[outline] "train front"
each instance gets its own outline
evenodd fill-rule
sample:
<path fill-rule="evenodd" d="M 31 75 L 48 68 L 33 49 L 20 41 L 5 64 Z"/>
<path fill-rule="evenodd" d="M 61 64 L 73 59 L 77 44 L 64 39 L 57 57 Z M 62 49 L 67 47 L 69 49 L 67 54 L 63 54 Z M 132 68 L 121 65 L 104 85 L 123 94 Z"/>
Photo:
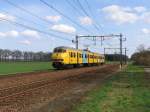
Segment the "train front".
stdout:
<path fill-rule="evenodd" d="M 52 61 L 53 67 L 59 69 L 64 67 L 65 63 L 66 53 L 66 49 L 59 47 L 57 48 L 55 48 L 52 55 Z"/>

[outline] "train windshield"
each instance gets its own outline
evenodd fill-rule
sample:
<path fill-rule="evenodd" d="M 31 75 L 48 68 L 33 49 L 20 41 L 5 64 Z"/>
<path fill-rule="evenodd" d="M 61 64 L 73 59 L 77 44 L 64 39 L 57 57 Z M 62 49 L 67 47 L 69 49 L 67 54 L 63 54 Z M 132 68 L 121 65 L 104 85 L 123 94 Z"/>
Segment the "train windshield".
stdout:
<path fill-rule="evenodd" d="M 67 51 L 63 49 L 62 49 L 54 49 L 54 52 L 57 53 L 63 53 Z"/>

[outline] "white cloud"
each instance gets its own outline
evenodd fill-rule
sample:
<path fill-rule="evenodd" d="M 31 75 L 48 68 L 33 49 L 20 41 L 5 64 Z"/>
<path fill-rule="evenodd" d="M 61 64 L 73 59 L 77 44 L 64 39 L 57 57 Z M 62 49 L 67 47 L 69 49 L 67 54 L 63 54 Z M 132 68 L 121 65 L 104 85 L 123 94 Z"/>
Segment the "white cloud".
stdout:
<path fill-rule="evenodd" d="M 0 32 L 0 38 L 9 37 L 9 38 L 14 37 L 15 37 L 19 36 L 19 32 L 14 30 L 6 32 Z"/>
<path fill-rule="evenodd" d="M 35 38 L 39 39 L 40 37 L 39 33 L 37 31 L 26 29 L 28 30 L 25 30 L 21 32 L 20 32 L 13 30 L 5 32 L 0 32 L 0 38 L 7 38 L 5 37 L 9 38 L 14 37 L 23 36 Z"/>
<path fill-rule="evenodd" d="M 22 40 L 24 41 L 19 41 L 20 44 L 29 45 L 32 43 L 28 40 Z"/>
<path fill-rule="evenodd" d="M 51 28 L 51 29 L 62 32 L 69 33 L 75 33 L 76 31 L 77 30 L 73 27 L 68 25 L 62 24 L 56 24 L 58 25 L 53 25 Z"/>
<path fill-rule="evenodd" d="M 150 29 L 144 28 L 143 27 L 142 32 L 147 35 L 148 34 L 150 34 Z"/>
<path fill-rule="evenodd" d="M 138 6 L 134 8 L 135 11 L 139 13 L 145 12 L 146 10 L 146 8 L 142 6 Z"/>
<path fill-rule="evenodd" d="M 33 30 L 25 30 L 20 33 L 24 36 L 30 37 L 39 38 L 40 38 L 40 36 L 38 32 Z"/>
<path fill-rule="evenodd" d="M 0 13 L 0 19 L 4 19 L 14 21 L 15 19 L 15 17 L 13 16 L 2 13 Z"/>
<path fill-rule="evenodd" d="M 61 20 L 61 16 L 57 16 L 59 15 L 55 16 L 46 16 L 46 20 L 52 21 L 53 22 L 57 22 Z"/>
<path fill-rule="evenodd" d="M 15 37 L 19 36 L 19 32 L 14 30 L 7 32 L 6 35 L 11 37 Z"/>
<path fill-rule="evenodd" d="M 0 38 L 2 38 L 6 36 L 6 34 L 2 32 L 0 32 Z"/>
<path fill-rule="evenodd" d="M 141 19 L 146 23 L 150 23 L 150 12 L 146 12 L 141 15 Z"/>
<path fill-rule="evenodd" d="M 92 25 L 93 22 L 91 18 L 89 17 L 80 17 L 79 19 L 81 24 L 86 25 Z"/>
<path fill-rule="evenodd" d="M 106 14 L 107 19 L 109 19 L 117 23 L 117 24 L 132 23 L 136 22 L 139 18 L 137 14 L 133 12 L 130 12 L 133 10 L 128 7 L 123 7 L 116 5 L 112 5 L 110 6 L 105 7 L 101 10 Z"/>

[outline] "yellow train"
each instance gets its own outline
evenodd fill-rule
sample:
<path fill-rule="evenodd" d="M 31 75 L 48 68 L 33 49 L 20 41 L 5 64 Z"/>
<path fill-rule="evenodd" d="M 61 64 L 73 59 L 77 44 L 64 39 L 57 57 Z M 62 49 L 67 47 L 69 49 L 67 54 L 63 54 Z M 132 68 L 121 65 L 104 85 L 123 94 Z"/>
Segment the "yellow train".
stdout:
<path fill-rule="evenodd" d="M 104 55 L 97 53 L 92 52 L 85 50 L 78 50 L 73 48 L 65 47 L 56 47 L 53 52 L 52 55 L 52 57 L 53 67 L 58 69 L 65 68 L 71 68 L 81 66 L 87 66 L 100 65 L 105 63 L 105 59 Z"/>

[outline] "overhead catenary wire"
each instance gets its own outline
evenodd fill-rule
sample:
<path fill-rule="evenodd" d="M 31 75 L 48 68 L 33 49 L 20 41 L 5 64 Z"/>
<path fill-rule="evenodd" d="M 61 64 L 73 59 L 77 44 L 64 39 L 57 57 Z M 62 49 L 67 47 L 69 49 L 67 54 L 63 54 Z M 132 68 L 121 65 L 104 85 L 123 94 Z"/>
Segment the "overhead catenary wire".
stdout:
<path fill-rule="evenodd" d="M 64 17 L 71 22 L 85 31 L 89 33 L 90 31 L 91 33 L 91 31 L 79 24 L 68 16 L 61 12 L 61 11 L 54 7 L 50 4 L 43 0 L 40 0 L 41 2 L 50 8 Z"/>
<path fill-rule="evenodd" d="M 53 36 L 59 39 L 60 39 L 72 42 L 72 40 L 70 39 L 64 38 L 64 37 L 53 34 L 39 29 L 37 28 L 32 27 L 27 25 L 25 25 L 21 23 L 9 20 L 8 19 L 0 18 L 1 21 L 7 21 L 7 22 L 16 26 L 18 26 L 29 29 L 35 31 L 36 31 L 42 34 L 50 36 Z"/>
<path fill-rule="evenodd" d="M 77 0 L 77 2 L 79 5 L 80 9 L 84 12 L 86 16 L 92 18 L 90 19 L 94 20 L 93 17 L 90 16 L 84 8 L 79 0 Z M 94 22 L 93 26 L 99 33 L 100 30 L 95 24 Z"/>
<path fill-rule="evenodd" d="M 95 21 L 98 27 L 101 28 L 102 31 L 102 27 L 96 19 L 94 19 L 96 17 L 94 15 L 92 9 L 88 1 L 89 0 L 85 0 L 86 3 L 89 10 L 89 12 L 90 12 L 92 17 Z"/>
<path fill-rule="evenodd" d="M 29 11 L 22 7 L 17 5 L 16 4 L 11 2 L 8 0 L 6 0 L 7 3 L 21 10 L 22 11 L 23 11 L 41 20 L 42 21 L 43 21 L 49 24 L 54 24 L 52 22 L 48 21 L 45 19 L 41 17 L 36 14 L 31 12 L 32 11 Z M 38 23 L 37 23 L 34 21 L 26 19 L 17 15 L 14 16 L 16 17 L 23 20 L 30 22 L 37 25 L 43 26 L 45 25 L 42 25 Z M 52 29 L 48 29 L 53 32 L 62 33 L 68 35 L 75 36 L 75 34 L 67 33 L 59 31 L 54 30 Z M 8 13 L 10 12 L 5 11 L 1 9 L 3 12 Z"/>
<path fill-rule="evenodd" d="M 79 11 L 79 7 L 78 9 L 70 0 L 65 0 L 67 4 L 77 12 L 81 14 L 81 15 L 85 13 L 84 12 L 80 10 Z M 92 40 L 87 38 L 87 40 L 94 41 Z M 81 11 L 81 12 L 80 13 L 80 11 Z M 83 42 L 83 44 L 84 44 L 84 43 Z"/>
<path fill-rule="evenodd" d="M 39 24 L 34 21 L 27 19 L 24 18 L 15 14 L 11 14 L 7 11 L 0 9 L 1 12 L 2 10 L 2 13 L 5 13 L 15 17 L 15 18 L 28 22 L 36 25 L 40 25 L 41 27 L 41 24 Z"/>
<path fill-rule="evenodd" d="M 32 15 L 32 16 L 37 18 L 49 24 L 53 24 L 53 23 L 45 19 L 34 13 L 33 13 L 30 11 L 16 4 L 9 0 L 3 0 L 6 2 L 12 6 L 13 6 L 19 9 L 20 10 L 21 10 L 28 14 Z"/>
<path fill-rule="evenodd" d="M 81 14 L 81 15 L 86 13 L 86 16 L 89 17 L 89 15 L 86 11 L 78 10 L 80 9 L 75 6 L 73 6 L 75 5 L 70 2 L 72 1 L 66 0 L 67 3 L 75 10 L 77 10 L 75 11 Z M 94 28 L 98 31 L 99 31 L 98 27 L 95 25 L 94 24 Z M 94 20 L 93 17 L 92 19 Z M 84 9 L 83 8 L 83 10 L 84 10 Z M 80 11 L 81 11 L 81 12 L 80 13 Z"/>
<path fill-rule="evenodd" d="M 31 15 L 34 14 L 35 14 L 27 10 L 27 11 L 24 11 L 27 12 L 27 13 L 30 12 L 29 14 L 31 14 Z M 41 31 L 44 32 L 47 34 L 48 32 L 43 31 L 42 30 L 36 29 L 39 30 L 38 32 L 40 32 L 41 33 Z M 19 6 L 19 8 L 21 8 L 20 10 L 22 10 L 22 7 Z M 61 37 L 60 36 L 56 35 L 55 36 Z M 9 0 L 6 0 L 6 1 L 9 1 Z M 43 1 L 43 0 L 40 0 L 40 1 Z M 34 30 L 37 28 L 33 29 Z M 15 5 L 12 5 L 15 6 Z M 87 14 L 89 15 L 88 13 Z M 40 17 L 40 16 L 37 16 Z M 76 21 L 73 21 L 76 22 Z M 54 33 L 53 36 L 54 36 Z M 43 18 L 45 20 L 45 19 Z M 70 19 L 72 19 L 70 18 Z M 85 28 L 83 27 L 83 28 Z M 78 0 L 79 1 L 79 0 Z M 11 3 L 12 3 L 12 2 Z M 24 8 L 23 8 L 24 9 Z M 56 8 L 55 8 L 56 9 Z M 26 9 L 25 9 L 26 10 Z M 59 10 L 58 11 L 59 11 Z M 86 11 L 85 12 L 86 12 Z M 63 13 L 62 14 L 63 14 Z M 36 14 L 35 15 L 36 15 Z M 36 16 L 35 16 L 36 17 Z M 14 23 L 13 23 L 14 24 Z M 77 23 L 78 24 L 78 23 Z M 79 25 L 80 25 L 80 24 Z M 49 33 L 50 34 L 50 33 Z M 70 41 L 71 41 L 71 40 Z"/>
<path fill-rule="evenodd" d="M 82 11 L 78 9 L 80 8 L 78 8 L 69 0 L 65 0 L 71 8 L 73 8 L 75 11 L 76 12 L 79 14 L 80 12 L 81 15 L 85 13 L 79 11 Z"/>

